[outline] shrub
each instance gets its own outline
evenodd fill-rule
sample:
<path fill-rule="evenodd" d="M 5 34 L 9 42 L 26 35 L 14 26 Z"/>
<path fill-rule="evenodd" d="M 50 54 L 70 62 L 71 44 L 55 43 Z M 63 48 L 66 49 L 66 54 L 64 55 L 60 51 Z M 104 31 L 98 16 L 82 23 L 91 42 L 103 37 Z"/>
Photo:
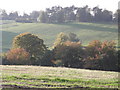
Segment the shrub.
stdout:
<path fill-rule="evenodd" d="M 41 61 L 40 59 L 40 65 L 43 66 L 54 66 L 54 62 L 53 64 L 51 60 L 54 58 L 53 51 L 47 50 L 42 59 Z"/>
<path fill-rule="evenodd" d="M 15 49 L 11 49 L 11 50 L 7 52 L 7 60 L 12 64 L 28 64 L 30 59 L 30 55 L 25 49 L 21 48 L 17 48 Z"/>
<path fill-rule="evenodd" d="M 54 43 L 53 48 L 57 46 L 58 45 L 64 44 L 63 43 L 68 41 L 73 42 L 79 42 L 80 41 L 77 36 L 76 34 L 72 33 L 70 33 L 66 34 L 62 32 L 60 33 L 59 33 Z"/>
<path fill-rule="evenodd" d="M 120 71 L 120 58 L 119 60 L 120 56 L 120 50 L 117 51 L 117 56 L 118 64 L 117 65 L 119 73 Z"/>
<path fill-rule="evenodd" d="M 11 63 L 7 60 L 7 56 L 6 53 L 1 53 L 0 56 L 1 62 L 0 60 L 0 65 L 7 65 Z"/>
<path fill-rule="evenodd" d="M 80 42 L 72 42 L 68 41 L 66 42 L 65 42 L 61 45 L 56 46 L 54 49 L 54 55 L 56 60 L 61 60 L 62 61 L 62 65 L 66 67 L 77 67 L 75 68 L 80 67 L 82 67 L 82 59 L 84 54 L 84 50 L 83 49 Z"/>
<path fill-rule="evenodd" d="M 115 45 L 116 45 L 114 41 L 105 41 L 103 42 L 96 40 L 89 43 L 89 44 L 86 48 L 86 56 L 84 68 L 94 69 L 109 70 L 117 70 L 117 55 Z"/>

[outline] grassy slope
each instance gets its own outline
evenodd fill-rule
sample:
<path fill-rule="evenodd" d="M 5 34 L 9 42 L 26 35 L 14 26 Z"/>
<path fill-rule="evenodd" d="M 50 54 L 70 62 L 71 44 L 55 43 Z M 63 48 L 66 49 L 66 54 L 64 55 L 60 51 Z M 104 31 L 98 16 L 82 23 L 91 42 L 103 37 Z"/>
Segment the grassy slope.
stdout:
<path fill-rule="evenodd" d="M 39 36 L 40 38 L 44 39 L 45 42 L 47 46 L 52 46 L 55 39 L 58 33 L 59 34 L 61 32 L 67 32 L 65 33 L 72 32 L 76 33 L 81 40 L 83 44 L 87 44 L 89 41 L 94 40 L 117 40 L 117 25 L 108 23 L 110 24 L 102 23 L 104 24 L 90 23 L 74 23 L 58 24 L 51 24 L 35 23 L 17 23 L 13 21 L 3 21 L 2 29 L 3 31 L 7 31 L 6 33 L 3 37 L 3 49 L 4 47 L 6 48 L 11 46 L 11 44 L 13 37 L 20 33 L 26 32 L 30 32 L 35 34 Z M 9 36 L 5 38 L 5 37 L 4 36 L 7 36 L 7 35 Z M 10 32 L 12 33 L 9 33 Z"/>
<path fill-rule="evenodd" d="M 59 67 L 50 67 L 32 66 L 1 66 L 2 68 L 2 84 L 5 85 L 13 85 L 24 86 L 40 88 L 47 88 L 45 87 L 54 88 L 62 88 L 79 87 L 83 87 L 100 88 L 118 88 L 118 74 L 117 72 L 101 71 L 90 70 L 80 69 L 65 68 Z"/>

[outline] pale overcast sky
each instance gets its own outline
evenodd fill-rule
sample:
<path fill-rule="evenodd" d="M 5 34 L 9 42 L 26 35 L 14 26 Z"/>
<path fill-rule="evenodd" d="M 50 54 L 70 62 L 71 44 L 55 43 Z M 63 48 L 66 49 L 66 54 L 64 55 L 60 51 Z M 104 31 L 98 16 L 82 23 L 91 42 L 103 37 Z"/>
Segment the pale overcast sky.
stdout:
<path fill-rule="evenodd" d="M 8 12 L 14 11 L 18 11 L 19 13 L 26 12 L 28 13 L 34 10 L 40 11 L 41 10 L 45 10 L 45 8 L 47 8 L 58 5 L 64 7 L 74 5 L 78 7 L 81 7 L 87 5 L 92 8 L 92 7 L 99 6 L 100 8 L 107 9 L 114 12 L 118 9 L 118 3 L 120 0 L 0 0 L 0 9 L 4 9 Z"/>

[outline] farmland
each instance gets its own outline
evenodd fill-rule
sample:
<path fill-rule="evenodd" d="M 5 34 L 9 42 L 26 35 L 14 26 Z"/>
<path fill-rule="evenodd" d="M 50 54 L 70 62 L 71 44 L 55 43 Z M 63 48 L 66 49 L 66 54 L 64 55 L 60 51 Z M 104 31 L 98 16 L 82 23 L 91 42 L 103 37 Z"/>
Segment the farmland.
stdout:
<path fill-rule="evenodd" d="M 109 88 L 109 89 L 118 88 L 118 72 L 106 71 L 92 70 L 80 69 L 76 69 L 61 67 L 52 67 L 34 66 L 19 66 L 5 65 L 7 66 L 4 65 L 0 66 L 2 69 L 2 85 L 13 85 L 21 87 L 34 88 L 78 88 L 78 89 L 79 90 L 79 88 Z"/>
<path fill-rule="evenodd" d="M 118 36 L 118 29 L 117 24 L 109 23 L 85 23 L 81 22 L 77 23 L 75 22 L 71 23 L 57 24 L 53 24 L 37 23 L 17 23 L 14 21 L 6 20 L 8 21 L 3 21 L 3 24 L 1 24 L 2 28 L 2 37 L 3 51 L 6 51 L 11 48 L 12 43 L 12 39 L 17 35 L 21 33 L 28 32 L 32 33 L 38 36 L 44 40 L 45 44 L 49 47 L 51 47 L 53 44 L 56 38 L 57 34 L 61 33 L 59 32 L 63 32 L 67 33 L 71 32 L 75 33 L 84 45 L 88 44 L 90 41 L 95 40 L 102 40 L 100 41 L 109 40 L 116 40 L 117 42 Z"/>
<path fill-rule="evenodd" d="M 81 69 L 76 69 L 61 67 L 52 67 L 32 66 L 23 66 L 15 65 L 17 66 L 7 65 L 1 65 L 2 71 L 2 85 L 14 86 L 24 88 L 74 88 L 79 88 L 77 89 L 81 88 L 109 88 L 113 89 L 114 88 L 118 88 L 118 72 L 109 71 L 105 71 Z M 78 22 L 80 23 L 75 22 L 69 23 L 59 24 L 55 24 L 35 23 L 18 23 L 14 21 L 8 20 L 6 21 L 1 21 L 3 22 L 0 26 L 2 26 L 2 29 L 0 29 L 2 32 L 2 44 L 3 52 L 4 52 L 10 49 L 12 45 L 12 39 L 17 35 L 21 33 L 28 32 L 29 32 L 38 36 L 38 37 L 43 39 L 45 43 L 48 47 L 52 47 L 53 44 L 58 34 L 61 32 L 67 33 L 72 32 L 76 34 L 83 44 L 83 45 L 87 45 L 90 41 L 95 40 L 102 40 L 100 41 L 109 40 L 113 40 L 117 41 L 118 37 L 118 31 L 117 24 L 111 23 L 88 23 Z"/>

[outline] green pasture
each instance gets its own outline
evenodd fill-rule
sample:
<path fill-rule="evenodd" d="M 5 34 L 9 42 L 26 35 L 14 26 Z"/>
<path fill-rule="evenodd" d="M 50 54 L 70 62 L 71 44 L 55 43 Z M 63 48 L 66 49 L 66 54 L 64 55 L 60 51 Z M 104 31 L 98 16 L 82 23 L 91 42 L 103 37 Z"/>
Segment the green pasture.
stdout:
<path fill-rule="evenodd" d="M 60 32 L 64 32 L 67 33 L 72 32 L 76 34 L 78 34 L 77 35 L 83 44 L 83 45 L 87 45 L 90 41 L 95 40 L 102 40 L 100 41 L 109 40 L 113 40 L 117 41 L 118 39 L 118 29 L 117 24 L 111 23 L 82 23 L 84 22 L 76 23 L 77 22 L 71 23 L 57 24 L 53 24 L 37 23 L 18 23 L 14 21 L 10 21 L 9 20 L 5 21 L 1 21 L 4 23 L 2 25 L 1 23 L 2 29 L 0 29 L 2 31 L 2 35 L 3 51 L 7 51 L 10 47 L 11 48 L 12 43 L 12 39 L 17 35 L 21 33 L 28 32 L 32 33 L 39 36 L 41 38 L 42 38 L 47 46 L 50 47 L 52 46 L 57 36 Z"/>
<path fill-rule="evenodd" d="M 9 66 L 11 65 L 4 66 L 2 64 L 2 85 L 11 85 L 24 86 L 33 88 L 73 88 L 80 87 L 97 88 L 109 88 L 109 90 L 114 88 L 118 88 L 118 82 L 119 84 L 118 77 L 118 72 L 107 71 L 91 70 L 80 69 L 76 69 L 61 67 L 51 67 L 33 66 Z"/>

